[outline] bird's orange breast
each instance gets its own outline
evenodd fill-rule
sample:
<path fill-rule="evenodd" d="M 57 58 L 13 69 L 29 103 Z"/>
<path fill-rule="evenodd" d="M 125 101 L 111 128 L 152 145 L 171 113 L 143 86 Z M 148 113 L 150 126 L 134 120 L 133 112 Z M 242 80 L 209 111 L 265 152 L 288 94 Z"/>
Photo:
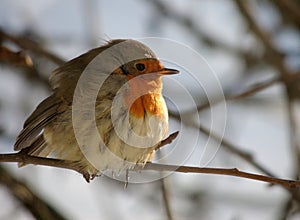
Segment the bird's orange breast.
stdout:
<path fill-rule="evenodd" d="M 164 115 L 165 111 L 166 111 L 163 98 L 161 92 L 162 86 L 161 77 L 151 81 L 140 79 L 129 81 L 129 85 L 130 87 L 128 92 L 125 97 L 125 102 L 128 107 L 131 114 L 138 118 L 143 118 L 146 112 L 152 115 Z"/>
<path fill-rule="evenodd" d="M 134 101 L 130 108 L 130 113 L 134 116 L 138 118 L 143 118 L 146 112 L 152 115 L 163 115 L 164 113 L 164 109 L 162 101 L 162 98 L 160 94 L 146 94 Z"/>

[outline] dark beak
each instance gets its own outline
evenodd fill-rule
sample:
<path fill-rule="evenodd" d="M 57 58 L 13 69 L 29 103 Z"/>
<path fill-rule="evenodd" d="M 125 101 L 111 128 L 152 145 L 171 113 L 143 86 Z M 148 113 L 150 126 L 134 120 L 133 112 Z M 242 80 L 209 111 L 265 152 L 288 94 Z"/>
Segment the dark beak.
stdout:
<path fill-rule="evenodd" d="M 156 73 L 163 75 L 165 75 L 178 74 L 179 72 L 179 71 L 175 69 L 165 68 L 164 68 L 160 70 Z"/>

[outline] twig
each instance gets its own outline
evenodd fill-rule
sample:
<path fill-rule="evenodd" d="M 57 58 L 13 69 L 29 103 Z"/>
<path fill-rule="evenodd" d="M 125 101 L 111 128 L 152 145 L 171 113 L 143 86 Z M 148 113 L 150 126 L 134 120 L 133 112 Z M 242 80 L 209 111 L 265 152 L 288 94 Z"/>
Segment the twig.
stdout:
<path fill-rule="evenodd" d="M 299 145 L 297 139 L 297 127 L 296 116 L 294 110 L 294 101 L 295 101 L 294 97 L 296 97 L 294 93 L 294 87 L 292 87 L 296 84 L 287 84 L 287 82 L 285 82 L 285 90 L 286 100 L 287 112 L 289 128 L 290 140 L 290 148 L 294 162 L 294 170 L 293 178 L 299 179 L 300 165 L 300 158 Z M 290 192 L 292 196 L 291 201 L 286 203 L 285 209 L 285 213 L 283 213 L 283 218 L 285 214 L 287 216 L 289 212 L 292 207 L 292 199 L 295 199 L 300 205 L 299 196 L 299 190 L 295 191 Z M 298 92 L 296 92 L 296 95 L 298 95 Z"/>
<path fill-rule="evenodd" d="M 3 61 L 11 64 L 17 66 L 29 68 L 33 68 L 33 64 L 31 58 L 22 51 L 18 52 L 11 51 L 9 48 L 2 46 L 0 46 L 0 61 Z"/>
<path fill-rule="evenodd" d="M 22 67 L 27 78 L 31 80 L 33 79 L 38 81 L 45 85 L 48 89 L 49 85 L 48 78 L 41 74 L 37 70 L 34 66 L 31 57 L 26 54 L 25 51 L 22 50 L 18 52 L 15 52 L 6 47 L 0 45 L 0 61 L 2 61 L 9 65 L 13 66 L 14 67 Z"/>
<path fill-rule="evenodd" d="M 20 201 L 22 205 L 26 207 L 29 212 L 37 219 L 54 219 L 61 220 L 66 219 L 62 214 L 58 212 L 50 205 L 45 201 L 43 200 L 31 190 L 28 186 L 11 176 L 7 170 L 0 166 L 0 183 L 6 186 L 14 197 Z"/>
<path fill-rule="evenodd" d="M 249 179 L 265 182 L 278 185 L 291 189 L 300 187 L 300 181 L 283 179 L 271 177 L 257 174 L 250 173 L 238 170 L 237 168 L 232 168 L 226 169 L 222 168 L 218 168 L 196 167 L 186 166 L 166 165 L 150 163 L 147 163 L 143 169 L 146 170 L 166 171 L 170 171 L 186 173 L 195 173 L 212 174 L 223 175 L 232 176 Z"/>
<path fill-rule="evenodd" d="M 289 213 L 293 206 L 293 197 L 291 197 L 287 199 L 284 203 L 282 209 L 282 213 L 280 213 L 280 215 L 278 219 L 279 220 L 287 220 L 289 215 Z"/>
<path fill-rule="evenodd" d="M 203 126 L 197 126 L 196 129 L 198 129 L 204 134 L 211 137 L 227 149 L 227 150 L 243 159 L 256 168 L 265 174 L 269 176 L 274 176 L 272 173 L 256 162 L 251 154 L 251 153 L 244 151 L 240 150 L 239 148 L 235 146 L 225 139 L 221 137 L 220 137 L 211 131 L 210 131 Z M 170 116 L 178 120 L 180 120 L 180 116 L 177 114 L 172 112 L 171 111 Z"/>
<path fill-rule="evenodd" d="M 168 220 L 174 220 L 173 214 L 171 210 L 169 195 L 169 191 L 167 186 L 168 184 L 167 179 L 165 178 L 161 178 L 159 182 L 162 193 L 163 202 L 165 209 L 167 217 Z"/>
<path fill-rule="evenodd" d="M 197 111 L 201 111 L 202 111 L 217 104 L 222 101 L 231 101 L 240 99 L 251 96 L 273 85 L 278 82 L 280 82 L 280 78 L 276 77 L 267 81 L 258 83 L 254 85 L 242 92 L 237 94 L 231 95 L 227 95 L 226 94 L 225 99 L 220 99 L 205 103 L 197 107 Z M 174 112 L 170 111 L 169 110 L 169 115 L 179 120 L 180 118 L 178 114 Z M 181 115 L 188 114 L 192 114 L 190 113 L 197 112 L 194 110 L 187 110 L 189 111 L 182 112 Z M 296 75 L 292 75 L 295 77 L 300 77 L 298 74 Z"/>
<path fill-rule="evenodd" d="M 173 10 L 171 11 L 167 5 L 162 2 L 164 1 L 160 1 L 154 0 L 156 1 L 147 1 L 154 6 L 161 15 L 172 20 L 173 22 L 174 20 L 176 24 L 180 24 L 181 26 L 189 31 L 189 33 L 192 33 L 200 43 L 204 42 L 206 44 L 211 47 L 214 47 L 220 49 L 220 48 L 224 50 L 229 53 L 233 54 L 240 57 L 244 57 L 245 60 L 250 61 L 254 60 L 259 61 L 258 58 L 249 53 L 247 53 L 238 48 L 235 48 L 218 39 L 214 38 L 208 34 L 199 27 L 199 24 L 195 23 L 193 19 L 187 15 L 178 13 Z"/>
<path fill-rule="evenodd" d="M 268 58 L 270 63 L 278 69 L 281 75 L 283 80 L 287 77 L 288 77 L 289 73 L 286 67 L 285 66 L 283 59 L 279 51 L 275 48 L 273 44 L 270 36 L 262 30 L 256 22 L 253 16 L 250 12 L 249 6 L 248 4 L 248 0 L 235 0 L 236 4 L 248 25 L 249 27 L 262 42 L 266 49 L 267 54 L 268 54 L 267 58 Z"/>
<path fill-rule="evenodd" d="M 284 10 L 285 14 L 285 16 L 292 18 L 296 23 L 299 27 L 300 25 L 300 10 L 299 3 L 298 5 L 295 1 L 287 0 L 275 0 L 275 2 L 277 2 L 279 8 Z"/>
<path fill-rule="evenodd" d="M 243 159 L 250 164 L 263 173 L 269 176 L 274 177 L 276 176 L 253 159 L 254 158 L 250 152 L 244 151 L 235 146 L 229 141 L 224 138 L 222 138 L 215 134 L 214 132 L 210 131 L 203 126 L 200 126 L 199 129 L 201 132 L 217 141 L 219 143 L 227 150 Z"/>
<path fill-rule="evenodd" d="M 82 167 L 81 167 L 79 162 L 73 161 L 63 160 L 52 158 L 45 158 L 36 156 L 28 155 L 27 153 L 27 149 L 25 148 L 17 153 L 5 154 L 0 154 L 0 162 L 16 162 L 21 163 L 25 165 L 29 164 L 40 165 L 62 168 L 68 169 L 81 173 L 87 182 L 88 182 L 93 179 L 94 179 L 95 176 L 90 176 L 89 172 L 82 171 Z M 177 136 L 179 132 L 180 131 L 178 131 L 171 134 L 158 145 L 157 149 L 167 144 L 170 144 Z"/>
<path fill-rule="evenodd" d="M 40 165 L 53 167 L 62 168 L 68 169 L 76 171 L 80 173 L 81 170 L 76 161 L 72 161 L 62 160 L 51 158 L 46 158 L 28 155 L 25 151 L 21 151 L 17 153 L 5 154 L 0 154 L 0 162 L 16 162 L 26 164 Z"/>
<path fill-rule="evenodd" d="M 202 133 L 212 138 L 223 146 L 225 149 L 244 160 L 257 169 L 266 175 L 270 177 L 277 178 L 275 174 L 274 174 L 268 170 L 263 166 L 256 161 L 255 160 L 251 153 L 240 149 L 229 141 L 224 138 L 219 137 L 218 135 L 202 126 L 200 126 L 199 129 Z M 293 199 L 299 202 L 300 202 L 300 198 L 297 192 L 294 190 L 289 189 L 285 188 L 291 195 Z M 298 179 L 299 178 L 293 177 L 294 179 Z"/>
<path fill-rule="evenodd" d="M 280 82 L 280 78 L 276 77 L 267 81 L 255 84 L 256 85 L 253 85 L 248 89 L 240 93 L 232 95 L 226 95 L 225 97 L 225 101 L 229 101 L 236 100 L 251 96 L 273 85 L 278 82 Z M 215 100 L 210 103 L 210 102 L 205 103 L 197 107 L 197 111 L 201 111 L 207 109 L 207 108 L 217 104 L 222 101 L 224 101 L 224 99 L 218 99 L 220 100 Z"/>
<path fill-rule="evenodd" d="M 65 61 L 61 58 L 54 54 L 44 49 L 37 43 L 33 41 L 23 37 L 18 37 L 10 35 L 0 30 L 0 39 L 8 40 L 16 44 L 21 48 L 26 49 L 24 50 L 29 50 L 50 60 L 59 66 L 65 63 Z"/>
<path fill-rule="evenodd" d="M 300 162 L 299 147 L 297 139 L 297 133 L 296 118 L 293 107 L 294 102 L 290 95 L 289 94 L 288 90 L 287 93 L 287 110 L 289 129 L 290 139 L 290 143 L 292 155 L 294 159 L 295 165 L 294 163 L 294 168 L 295 168 L 293 177 L 298 179 L 299 178 L 300 166 Z"/>
<path fill-rule="evenodd" d="M 168 171 L 180 172 L 189 173 L 198 173 L 215 174 L 233 176 L 265 182 L 269 183 L 283 186 L 289 189 L 297 188 L 300 187 L 300 181 L 290 180 L 281 179 L 262 175 L 249 173 L 241 171 L 235 168 L 230 169 L 216 168 L 205 168 L 185 166 L 168 165 L 156 164 L 152 163 L 148 163 L 141 169 L 145 170 Z M 73 170 L 85 175 L 80 168 L 78 161 L 69 161 L 49 158 L 45 158 L 33 156 L 28 155 L 22 151 L 17 153 L 7 154 L 0 154 L 0 162 L 20 162 L 26 164 L 31 164 L 48 166 Z M 135 169 L 140 171 L 141 167 L 137 165 Z"/>
<path fill-rule="evenodd" d="M 23 37 L 16 37 L 8 34 L 0 30 L 0 41 L 4 39 L 12 42 L 18 45 L 22 50 L 19 52 L 14 52 L 4 46 L 0 46 L 0 60 L 5 62 L 13 66 L 25 67 L 24 72 L 26 76 L 30 80 L 34 79 L 40 82 L 46 86 L 46 88 L 49 88 L 49 84 L 48 77 L 42 74 L 36 69 L 32 60 L 26 53 L 25 50 L 29 50 L 50 60 L 58 65 L 62 65 L 65 61 L 54 54 L 47 51 L 39 46 L 39 44 L 32 41 Z"/>
<path fill-rule="evenodd" d="M 300 159 L 299 155 L 299 151 L 297 142 L 295 138 L 295 130 L 296 126 L 293 115 L 292 110 L 292 100 L 295 95 L 293 91 L 297 85 L 296 81 L 293 82 L 293 76 L 286 67 L 284 61 L 283 57 L 279 51 L 275 47 L 272 42 L 271 37 L 261 29 L 255 20 L 248 7 L 248 0 L 236 0 L 237 7 L 239 8 L 241 13 L 245 19 L 253 33 L 260 39 L 264 46 L 268 55 L 269 63 L 276 68 L 277 68 L 281 76 L 281 80 L 283 81 L 286 91 L 286 95 L 287 99 L 290 128 L 290 132 L 292 153 L 294 156 L 295 154 L 297 178 L 299 175 Z M 294 192 L 292 194 L 294 199 L 298 195 Z M 298 97 L 298 89 L 297 92 L 296 97 Z"/>
<path fill-rule="evenodd" d="M 156 151 L 157 150 L 163 146 L 169 144 L 171 144 L 176 137 L 178 136 L 179 132 L 180 131 L 177 131 L 175 132 L 170 135 L 165 139 L 160 142 L 160 144 L 156 147 Z"/>
<path fill-rule="evenodd" d="M 166 215 L 168 220 L 174 220 L 173 211 L 172 213 L 169 191 L 169 182 L 167 178 L 164 178 L 163 172 L 160 172 L 160 175 L 161 177 L 158 182 L 161 189 L 163 202 L 164 207 Z M 157 154 L 160 159 L 162 156 L 162 152 L 160 151 L 158 151 Z M 177 132 L 176 137 L 178 133 L 179 132 Z"/>
<path fill-rule="evenodd" d="M 251 86 L 248 90 L 245 90 L 245 91 L 238 94 L 233 95 L 229 95 L 225 97 L 225 100 L 228 101 L 232 100 L 236 100 L 248 97 L 253 95 L 273 85 L 278 82 L 280 82 L 280 78 L 276 77 L 275 78 L 268 80 L 264 82 L 256 83 L 256 84 Z"/>

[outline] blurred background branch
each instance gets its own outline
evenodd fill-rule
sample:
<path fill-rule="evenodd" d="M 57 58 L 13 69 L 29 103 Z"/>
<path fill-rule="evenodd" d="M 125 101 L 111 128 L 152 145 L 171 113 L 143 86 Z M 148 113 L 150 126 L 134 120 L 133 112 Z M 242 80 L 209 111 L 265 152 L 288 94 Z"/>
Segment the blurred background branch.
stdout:
<path fill-rule="evenodd" d="M 13 177 L 11 173 L 4 168 L 5 167 L 0 166 L 0 183 L 8 188 L 10 192 L 32 215 L 34 217 L 37 219 L 42 219 L 49 220 L 54 219 L 61 220 L 66 219 L 62 214 L 57 211 L 54 207 L 50 205 L 44 200 L 32 191 L 32 189 L 22 182 Z"/>

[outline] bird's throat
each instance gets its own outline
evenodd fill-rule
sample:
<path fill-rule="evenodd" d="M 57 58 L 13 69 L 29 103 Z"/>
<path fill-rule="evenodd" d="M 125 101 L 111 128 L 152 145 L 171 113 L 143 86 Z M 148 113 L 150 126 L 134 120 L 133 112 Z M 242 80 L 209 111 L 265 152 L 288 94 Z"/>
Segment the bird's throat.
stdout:
<path fill-rule="evenodd" d="M 138 118 L 143 118 L 147 112 L 149 115 L 159 115 L 164 114 L 165 109 L 164 101 L 161 93 L 162 85 L 161 78 L 157 78 L 156 80 L 146 81 L 142 79 L 131 82 L 131 84 L 129 80 L 129 88 L 128 92 L 125 97 L 125 102 L 129 110 L 132 115 Z"/>

